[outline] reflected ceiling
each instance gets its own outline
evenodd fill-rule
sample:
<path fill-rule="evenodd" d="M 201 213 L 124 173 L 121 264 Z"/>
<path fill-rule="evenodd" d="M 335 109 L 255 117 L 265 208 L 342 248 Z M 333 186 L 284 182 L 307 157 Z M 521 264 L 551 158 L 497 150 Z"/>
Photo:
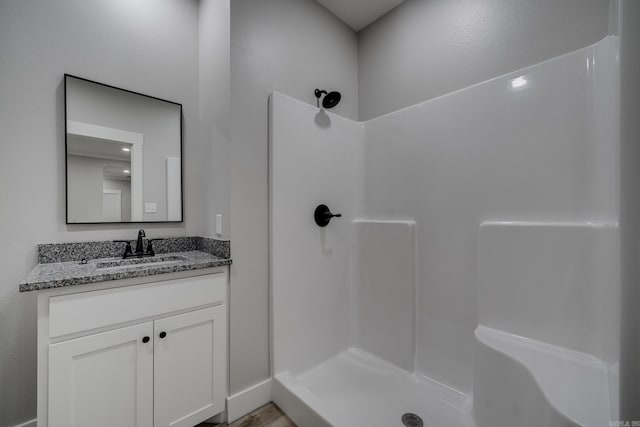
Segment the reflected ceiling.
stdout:
<path fill-rule="evenodd" d="M 406 0 L 315 0 L 329 10 L 340 19 L 357 32 Z"/>

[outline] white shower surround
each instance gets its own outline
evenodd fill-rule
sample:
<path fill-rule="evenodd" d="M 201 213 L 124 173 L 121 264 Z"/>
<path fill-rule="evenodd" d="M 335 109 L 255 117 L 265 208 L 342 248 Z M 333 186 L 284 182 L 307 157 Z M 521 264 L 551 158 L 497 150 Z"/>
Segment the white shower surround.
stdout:
<path fill-rule="evenodd" d="M 363 123 L 342 118 L 277 93 L 270 98 L 270 181 L 273 398 L 301 425 L 398 425 L 403 412 L 416 412 L 430 425 L 497 427 L 556 425 L 596 427 L 604 420 L 617 420 L 617 391 L 619 279 L 617 270 L 618 172 L 618 38 L 610 36 L 592 46 Z M 581 395 L 580 382 L 560 384 L 573 398 L 549 391 L 549 374 L 558 367 L 568 375 L 593 378 L 595 393 Z M 560 262 L 540 276 L 539 294 L 528 292 L 536 279 L 526 265 L 551 263 L 555 254 L 581 271 L 568 275 Z M 344 215 L 322 230 L 313 223 L 312 210 L 321 202 Z M 524 415 L 513 418 L 474 401 L 507 403 Z M 495 255 L 502 251 L 511 266 L 523 263 L 502 275 Z M 525 312 L 524 297 L 539 305 L 539 311 Z M 499 311 L 510 302 L 523 309 Z M 521 283 L 508 284 L 520 273 L 526 275 Z M 502 383 L 507 372 L 518 381 Z M 520 399 L 527 392 L 540 398 Z M 588 265 L 598 274 L 584 272 Z M 530 240 L 535 247 L 525 251 Z"/>

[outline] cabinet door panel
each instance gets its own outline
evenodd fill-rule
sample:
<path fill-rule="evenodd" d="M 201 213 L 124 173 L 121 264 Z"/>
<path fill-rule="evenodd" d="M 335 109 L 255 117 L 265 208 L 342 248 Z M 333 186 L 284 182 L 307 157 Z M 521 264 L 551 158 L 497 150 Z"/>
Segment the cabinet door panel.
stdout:
<path fill-rule="evenodd" d="M 157 320 L 154 324 L 155 339 L 154 372 L 154 413 L 155 427 L 190 427 L 224 410 L 226 390 L 226 306 L 219 306 Z M 159 338 L 163 332 L 167 335 L 163 338 Z"/>
<path fill-rule="evenodd" d="M 128 327 L 49 345 L 49 427 L 152 427 L 153 394 L 153 342 L 143 343 L 142 338 L 153 334 L 153 324 L 149 322 L 144 324 Z"/>

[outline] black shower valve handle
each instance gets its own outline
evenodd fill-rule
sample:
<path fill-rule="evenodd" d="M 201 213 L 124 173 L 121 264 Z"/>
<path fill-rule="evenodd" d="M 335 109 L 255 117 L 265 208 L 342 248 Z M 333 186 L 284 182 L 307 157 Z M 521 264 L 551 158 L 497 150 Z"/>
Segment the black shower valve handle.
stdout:
<path fill-rule="evenodd" d="M 332 218 L 337 217 L 342 217 L 342 213 L 337 213 L 335 214 L 331 212 L 329 208 L 326 205 L 322 204 L 316 207 L 314 214 L 314 219 L 316 223 L 319 227 L 326 227 L 329 223 Z"/>

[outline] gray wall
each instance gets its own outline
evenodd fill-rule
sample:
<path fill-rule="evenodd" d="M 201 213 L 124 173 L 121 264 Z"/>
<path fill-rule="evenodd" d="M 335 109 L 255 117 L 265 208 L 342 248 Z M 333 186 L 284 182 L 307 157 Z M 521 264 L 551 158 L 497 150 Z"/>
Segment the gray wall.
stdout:
<path fill-rule="evenodd" d="M 200 53 L 199 76 L 200 110 L 200 131 L 206 153 L 202 156 L 200 171 L 201 181 L 205 182 L 204 218 L 205 228 L 203 233 L 208 236 L 215 236 L 215 214 L 222 214 L 222 235 L 217 237 L 229 238 L 230 232 L 230 101 L 230 0 L 200 0 L 199 49 Z"/>
<path fill-rule="evenodd" d="M 67 158 L 68 178 L 68 192 L 67 196 L 70 215 L 69 219 L 73 221 L 98 222 L 103 222 L 103 189 L 121 190 L 122 204 L 122 221 L 129 221 L 131 214 L 131 200 L 130 181 L 105 179 L 103 170 L 106 165 L 115 165 L 123 168 L 130 168 L 130 163 L 90 157 L 78 156 L 69 154 Z"/>
<path fill-rule="evenodd" d="M 0 145 L 0 243 L 0 264 L 2 268 L 0 279 L 0 427 L 11 426 L 36 417 L 36 293 L 19 294 L 17 285 L 36 263 L 36 244 L 44 242 L 97 240 L 136 237 L 136 225 L 65 226 L 63 73 L 70 73 L 182 103 L 184 107 L 185 143 L 185 223 L 178 225 L 145 225 L 148 236 L 178 236 L 202 233 L 206 182 L 201 183 L 198 169 L 204 152 L 200 139 L 198 123 L 198 2 L 194 0 L 58 0 L 1 0 L 0 5 L 0 125 L 2 141 Z"/>
<path fill-rule="evenodd" d="M 542 61 L 580 48 L 596 42 L 607 34 L 609 0 L 409 0 L 358 33 L 359 51 L 359 120 L 367 120 Z"/>
<path fill-rule="evenodd" d="M 638 319 L 638 304 L 640 300 L 640 196 L 637 185 L 640 181 L 640 123 L 638 116 L 640 109 L 640 83 L 638 79 L 640 72 L 640 59 L 638 55 L 640 42 L 640 3 L 636 0 L 622 0 L 620 14 L 621 19 L 620 38 L 621 96 L 621 206 L 620 213 L 622 301 L 621 310 L 622 315 L 620 376 L 620 420 L 640 420 L 640 323 Z"/>
<path fill-rule="evenodd" d="M 353 119 L 357 118 L 357 41 L 355 33 L 326 10 L 311 0 L 233 0 L 231 4 L 231 77 L 232 113 L 231 138 L 233 142 L 231 150 L 231 229 L 233 258 L 231 296 L 231 328 L 230 355 L 231 393 L 236 392 L 269 377 L 268 218 L 268 152 L 268 121 L 267 100 L 270 92 L 279 91 L 315 105 L 314 88 L 341 90 L 344 99 L 334 111 Z"/>
<path fill-rule="evenodd" d="M 412 0 L 357 35 L 313 0 L 233 0 L 229 30 L 229 0 L 58 0 L 1 0 L 0 5 L 0 127 L 2 131 L 0 181 L 0 258 L 4 273 L 0 279 L 0 427 L 10 426 L 35 417 L 35 294 L 17 294 L 17 284 L 36 263 L 36 243 L 135 237 L 136 225 L 72 226 L 64 225 L 64 127 L 62 75 L 67 72 L 184 104 L 185 170 L 185 223 L 180 225 L 146 225 L 147 235 L 173 236 L 214 233 L 215 213 L 224 214 L 223 236 L 234 235 L 231 299 L 231 392 L 236 392 L 269 376 L 268 292 L 267 95 L 276 90 L 314 104 L 313 89 L 318 87 L 343 91 L 343 100 L 334 112 L 353 119 L 358 117 L 358 60 L 360 64 L 360 117 L 366 119 L 588 44 L 606 33 L 606 0 L 490 0 L 479 2 L 456 0 Z M 231 69 L 229 65 L 229 36 L 231 40 Z M 452 14 L 467 11 L 454 20 Z"/>
<path fill-rule="evenodd" d="M 104 159 L 100 159 L 73 155 L 67 155 L 68 181 L 68 194 L 67 196 L 70 216 L 69 217 L 70 221 L 103 222 L 103 204 L 102 199 L 104 175 L 103 173 Z"/>

